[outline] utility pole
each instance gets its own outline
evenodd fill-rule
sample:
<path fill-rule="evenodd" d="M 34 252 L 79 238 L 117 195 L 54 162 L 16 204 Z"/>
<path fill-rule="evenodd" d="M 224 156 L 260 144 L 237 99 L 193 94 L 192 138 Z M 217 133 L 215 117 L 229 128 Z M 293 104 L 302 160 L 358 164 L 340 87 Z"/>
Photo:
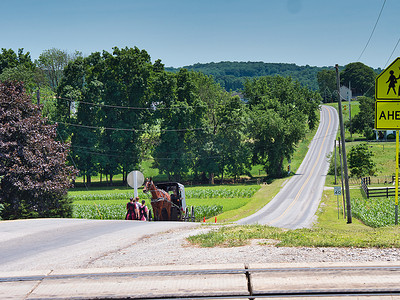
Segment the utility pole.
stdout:
<path fill-rule="evenodd" d="M 337 63 L 335 66 L 336 71 L 337 83 L 338 105 L 339 112 L 339 116 L 340 130 L 343 161 L 343 167 L 346 198 L 347 216 L 347 222 L 348 224 L 352 223 L 351 207 L 350 198 L 349 182 L 348 175 L 347 161 L 345 145 L 345 136 L 343 120 L 342 111 L 342 106 L 340 90 L 340 81 L 339 68 Z"/>
<path fill-rule="evenodd" d="M 349 93 L 348 97 L 349 107 L 349 124 L 350 136 L 352 137 L 351 119 L 351 102 L 352 94 L 351 87 L 351 83 L 349 80 Z"/>
<path fill-rule="evenodd" d="M 336 147 L 337 147 L 336 138 L 334 141 L 334 154 L 335 152 L 334 156 L 335 168 L 334 166 L 335 170 L 335 179 L 334 183 L 336 186 L 337 182 L 337 162 Z"/>

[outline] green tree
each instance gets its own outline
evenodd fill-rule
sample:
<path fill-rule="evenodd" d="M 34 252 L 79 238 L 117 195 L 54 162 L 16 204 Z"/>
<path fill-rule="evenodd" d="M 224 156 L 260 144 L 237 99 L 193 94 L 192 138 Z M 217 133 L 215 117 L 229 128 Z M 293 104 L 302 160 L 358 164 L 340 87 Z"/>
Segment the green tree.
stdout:
<path fill-rule="evenodd" d="M 31 59 L 29 52 L 23 54 L 23 48 L 18 49 L 18 53 L 15 53 L 12 49 L 8 49 L 2 48 L 2 53 L 0 53 L 0 81 L 18 81 L 24 83 L 24 87 L 29 94 L 32 94 L 34 90 L 43 83 L 43 79 Z"/>
<path fill-rule="evenodd" d="M 122 171 L 125 181 L 128 173 L 134 168 L 138 168 L 141 155 L 141 143 L 140 138 L 143 128 L 142 126 L 146 123 L 146 109 L 150 108 L 148 97 L 153 68 L 149 54 L 145 50 L 141 50 L 137 48 L 127 48 L 120 49 L 114 46 L 112 54 L 103 51 L 104 69 L 100 69 L 97 73 L 98 80 L 103 83 L 104 92 L 102 97 L 103 103 L 111 107 L 103 109 L 99 125 L 105 128 L 125 128 L 129 130 L 103 130 L 100 147 L 111 153 L 117 153 L 119 156 L 112 156 L 104 157 L 108 160 L 100 164 L 112 181 L 112 176 Z M 115 107 L 132 107 L 138 109 L 119 109 Z"/>
<path fill-rule="evenodd" d="M 253 164 L 263 164 L 267 173 L 273 177 L 281 177 L 283 173 L 283 162 L 284 158 L 290 159 L 295 149 L 296 145 L 305 135 L 307 128 L 312 129 L 317 125 L 317 114 L 319 103 L 321 99 L 319 95 L 301 86 L 290 78 L 277 77 L 264 77 L 247 81 L 245 85 L 245 95 L 250 106 L 252 123 L 251 128 L 251 139 L 253 142 Z"/>
<path fill-rule="evenodd" d="M 46 76 L 48 80 L 50 86 L 55 92 L 59 84 L 63 75 L 63 70 L 67 65 L 69 61 L 72 61 L 83 55 L 78 51 L 73 54 L 70 54 L 66 51 L 54 48 L 50 48 L 52 49 L 45 50 L 40 54 L 39 58 L 35 62 L 38 67 Z"/>
<path fill-rule="evenodd" d="M 352 120 L 352 133 L 356 132 L 361 133 L 368 139 L 372 139 L 374 135 L 375 117 L 375 99 L 368 97 L 358 97 L 359 103 L 360 103 L 359 108 L 359 112 Z"/>
<path fill-rule="evenodd" d="M 359 144 L 352 147 L 348 155 L 348 159 L 350 171 L 350 175 L 357 178 L 365 176 L 370 176 L 374 175 L 375 171 L 375 164 L 373 161 L 373 153 L 368 148 L 367 144 Z"/>
<path fill-rule="evenodd" d="M 239 97 L 227 95 L 222 103 L 218 106 L 217 115 L 219 122 L 218 131 L 216 139 L 219 151 L 218 164 L 222 182 L 225 174 L 235 177 L 248 173 L 251 163 L 251 149 L 249 141 L 248 127 L 250 122 L 249 117 L 249 113 L 245 105 Z"/>
<path fill-rule="evenodd" d="M 113 176 L 122 171 L 125 181 L 127 175 L 133 168 L 137 168 L 140 161 L 141 151 L 140 137 L 149 105 L 148 97 L 152 67 L 149 56 L 146 51 L 135 48 L 128 48 L 120 49 L 115 47 L 112 53 L 104 51 L 101 55 L 98 51 L 85 58 L 79 58 L 70 62 L 64 70 L 64 76 L 57 91 L 61 97 L 58 102 L 58 110 L 61 114 L 59 119 L 69 124 L 73 122 L 74 126 L 68 126 L 73 146 L 74 157 L 83 175 L 90 181 L 90 177 L 99 170 L 109 178 L 112 185 Z"/>
<path fill-rule="evenodd" d="M 18 66 L 23 66 L 27 69 L 34 71 L 35 70 L 35 66 L 31 59 L 30 54 L 29 52 L 28 52 L 24 54 L 23 52 L 24 48 L 19 48 L 18 50 L 18 54 L 16 53 L 11 49 L 1 48 L 2 52 L 0 54 L 0 74 L 3 73 L 4 69 L 9 68 L 14 68 Z"/>
<path fill-rule="evenodd" d="M 154 151 L 155 166 L 162 172 L 168 175 L 169 179 L 180 180 L 188 172 L 190 168 L 193 168 L 196 157 L 196 152 L 191 148 L 195 146 L 195 140 L 197 129 L 202 127 L 201 121 L 201 111 L 204 111 L 196 96 L 195 87 L 190 74 L 186 69 L 181 69 L 176 76 L 176 87 L 173 88 L 167 84 L 168 92 L 176 92 L 171 96 L 166 96 L 157 106 L 161 120 L 161 129 L 160 140 Z"/>
<path fill-rule="evenodd" d="M 352 90 L 355 90 L 356 94 L 361 94 L 366 96 L 373 97 L 374 93 L 375 79 L 377 75 L 372 68 L 369 67 L 360 62 L 356 62 L 352 63 L 347 64 L 342 72 L 341 70 L 340 76 L 341 84 L 349 87 L 349 81 L 351 86 Z"/>
<path fill-rule="evenodd" d="M 18 66 L 11 68 L 7 68 L 3 69 L 3 71 L 0 75 L 0 81 L 14 81 L 23 82 L 24 84 L 24 88 L 30 93 L 36 89 L 37 85 L 35 78 L 35 71 L 31 69 L 27 68 L 23 65 L 18 65 Z"/>
<path fill-rule="evenodd" d="M 11 219 L 37 217 L 66 217 L 71 216 L 72 212 L 71 202 L 67 199 L 67 190 L 71 185 L 71 181 L 76 172 L 73 168 L 66 165 L 66 159 L 69 149 L 68 145 L 55 141 L 56 133 L 56 126 L 47 124 L 46 120 L 41 117 L 41 113 L 38 107 L 34 105 L 26 94 L 21 84 L 6 82 L 0 84 L 0 204 L 5 206 L 1 216 L 5 219 Z"/>
<path fill-rule="evenodd" d="M 336 74 L 335 70 L 333 70 L 323 69 L 317 73 L 317 79 L 319 88 L 319 92 L 321 96 L 322 96 L 325 103 L 328 102 L 333 102 L 333 99 L 336 99 L 336 96 L 335 91 L 337 90 L 336 83 Z"/>

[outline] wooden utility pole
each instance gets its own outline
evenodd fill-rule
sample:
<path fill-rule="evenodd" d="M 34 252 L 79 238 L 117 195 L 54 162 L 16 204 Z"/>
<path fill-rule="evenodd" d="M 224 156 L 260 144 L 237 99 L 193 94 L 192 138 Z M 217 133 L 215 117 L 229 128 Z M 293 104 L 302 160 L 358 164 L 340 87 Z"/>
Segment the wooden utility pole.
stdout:
<path fill-rule="evenodd" d="M 337 157 L 336 153 L 337 143 L 335 138 L 334 143 L 334 158 L 335 168 L 334 166 L 335 170 L 335 179 L 334 183 L 336 186 L 337 182 Z"/>
<path fill-rule="evenodd" d="M 337 63 L 335 66 L 336 71 L 337 83 L 338 105 L 339 115 L 340 131 L 342 151 L 343 166 L 345 189 L 346 200 L 347 214 L 347 222 L 348 224 L 352 223 L 351 207 L 350 198 L 349 182 L 348 175 L 347 161 L 345 145 L 345 134 L 343 121 L 342 110 L 342 105 L 340 91 L 340 81 L 339 68 Z"/>

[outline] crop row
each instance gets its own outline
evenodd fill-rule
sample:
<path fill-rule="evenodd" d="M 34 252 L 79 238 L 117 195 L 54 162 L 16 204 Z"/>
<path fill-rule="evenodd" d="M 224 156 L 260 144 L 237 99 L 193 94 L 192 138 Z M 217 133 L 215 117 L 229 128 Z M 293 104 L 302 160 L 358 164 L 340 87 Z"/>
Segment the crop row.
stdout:
<path fill-rule="evenodd" d="M 394 198 L 371 198 L 367 199 L 359 198 L 354 198 L 351 202 L 352 215 L 367 225 L 374 228 L 388 226 L 395 224 L 395 207 Z"/>
<path fill-rule="evenodd" d="M 259 189 L 259 186 L 250 186 L 246 187 L 230 188 L 206 189 L 208 188 L 200 189 L 186 189 L 185 194 L 187 199 L 194 198 L 204 199 L 205 198 L 249 198 L 253 196 L 255 192 Z M 126 200 L 133 196 L 133 190 L 130 192 L 115 193 L 99 194 L 82 194 L 70 195 L 70 198 L 74 201 L 104 200 Z M 140 191 L 138 194 L 140 198 L 148 198 Z"/>
<path fill-rule="evenodd" d="M 125 206 L 116 204 L 74 204 L 73 207 L 73 218 L 94 219 L 108 219 L 121 220 L 125 219 L 126 209 L 125 211 Z M 194 206 L 195 218 L 196 221 L 201 221 L 204 217 L 208 219 L 219 214 L 223 212 L 223 206 L 219 205 L 206 206 L 206 205 Z"/>
<path fill-rule="evenodd" d="M 185 193 L 187 198 L 229 198 L 249 198 L 253 196 L 255 192 L 259 189 L 259 186 L 251 186 L 247 187 L 243 187 L 232 189 L 233 188 L 207 189 L 208 188 L 200 189 L 194 189 L 192 190 L 188 189 Z"/>

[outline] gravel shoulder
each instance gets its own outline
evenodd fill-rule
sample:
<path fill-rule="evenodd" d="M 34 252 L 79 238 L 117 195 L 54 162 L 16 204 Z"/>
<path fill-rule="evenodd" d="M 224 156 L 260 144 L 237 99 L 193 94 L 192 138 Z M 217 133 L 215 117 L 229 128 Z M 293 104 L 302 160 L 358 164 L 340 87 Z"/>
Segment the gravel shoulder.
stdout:
<path fill-rule="evenodd" d="M 307 263 L 330 262 L 381 262 L 400 261 L 400 250 L 395 248 L 384 249 L 370 248 L 327 248 L 287 247 L 276 247 L 274 241 L 258 240 L 253 240 L 249 245 L 231 248 L 202 248 L 191 245 L 186 241 L 187 237 L 208 231 L 216 227 L 201 226 L 193 228 L 181 228 L 162 233 L 146 236 L 122 249 L 107 253 L 90 261 L 87 265 L 80 267 L 87 268 L 121 268 L 133 266 L 158 266 L 191 265 L 236 264 L 241 263 L 246 264 L 263 263 Z"/>

